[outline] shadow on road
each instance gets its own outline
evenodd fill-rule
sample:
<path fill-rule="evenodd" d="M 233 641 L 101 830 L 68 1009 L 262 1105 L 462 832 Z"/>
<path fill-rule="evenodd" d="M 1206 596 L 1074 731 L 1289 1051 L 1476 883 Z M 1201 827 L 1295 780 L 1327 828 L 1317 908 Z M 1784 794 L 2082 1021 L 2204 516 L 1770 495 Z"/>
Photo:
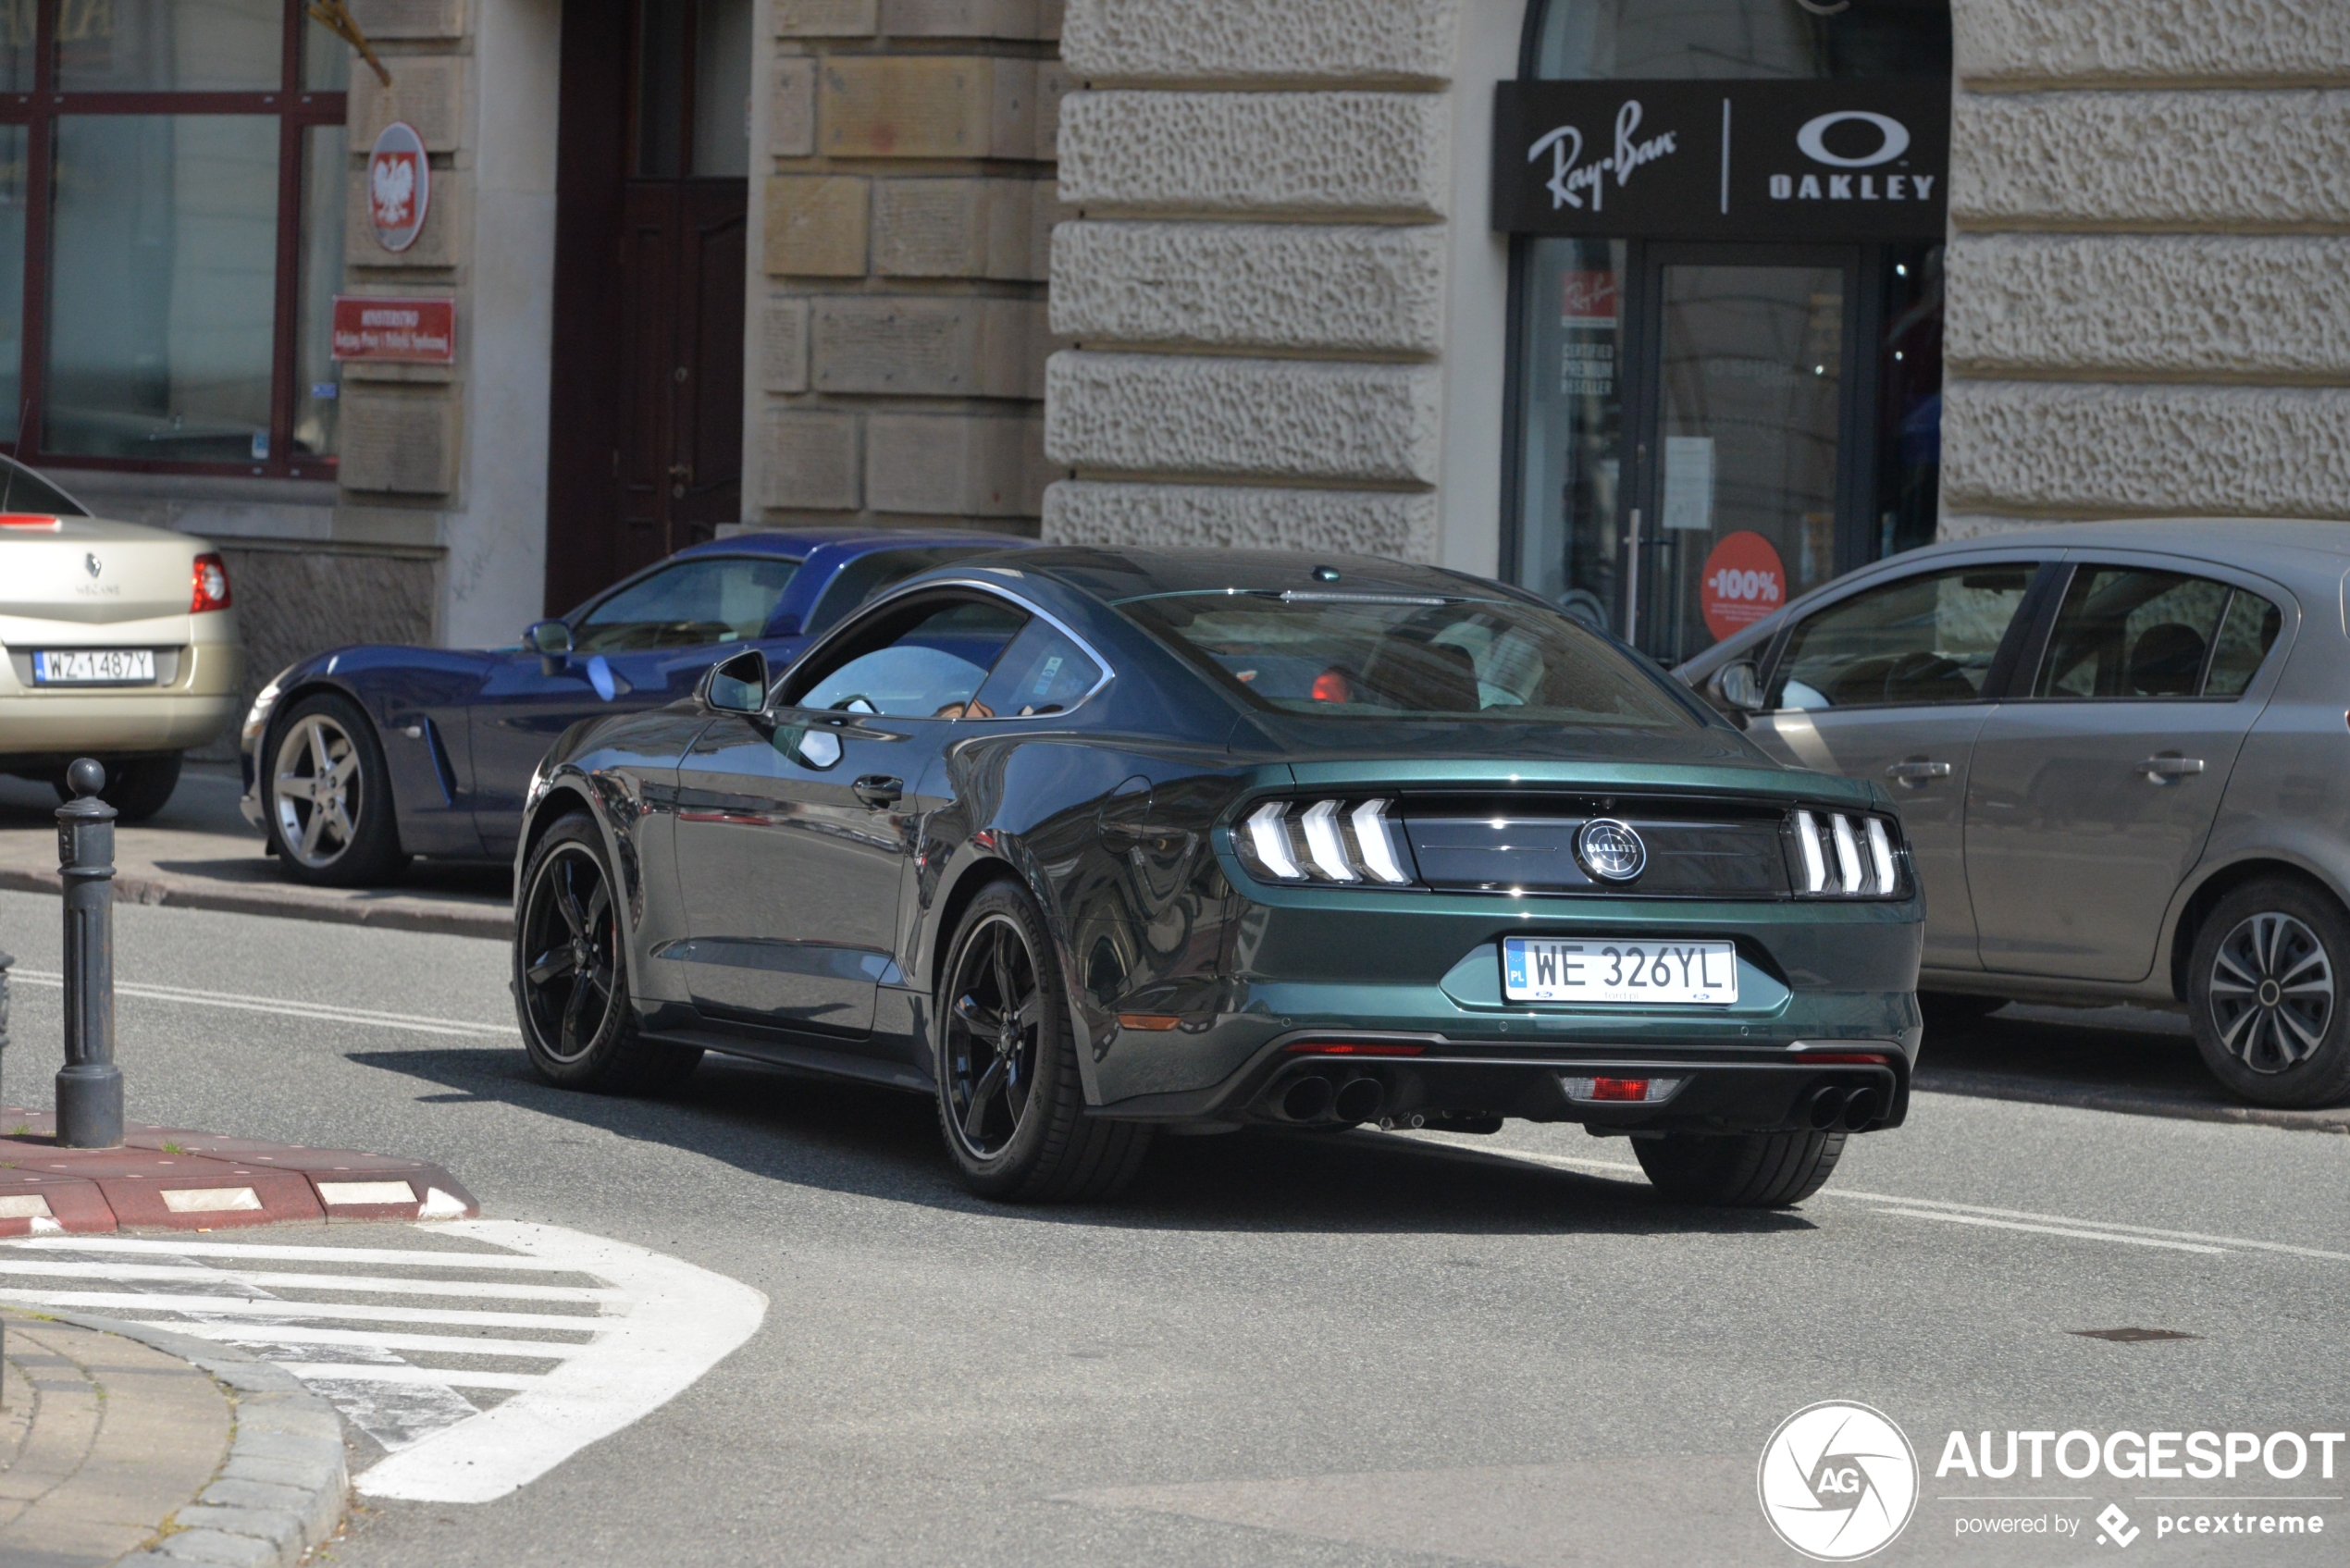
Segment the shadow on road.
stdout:
<path fill-rule="evenodd" d="M 1159 1138 L 1140 1179 L 1115 1205 L 1008 1207 L 985 1204 L 959 1186 L 942 1153 L 932 1102 L 913 1095 L 711 1056 L 677 1093 L 655 1102 L 558 1091 L 538 1080 L 520 1053 L 475 1049 L 353 1052 L 350 1060 L 450 1090 L 418 1095 L 426 1103 L 501 1102 L 626 1137 L 687 1149 L 763 1179 L 945 1209 L 1058 1224 L 1138 1229 L 1353 1232 L 1367 1234 L 1745 1234 L 1813 1229 L 1799 1214 L 1674 1208 L 1640 1180 L 1555 1170 L 1487 1153 L 1366 1133 L 1312 1134 L 1257 1129 L 1207 1138 Z M 1629 1160 L 1624 1143 L 1590 1142 L 1594 1157 Z"/>

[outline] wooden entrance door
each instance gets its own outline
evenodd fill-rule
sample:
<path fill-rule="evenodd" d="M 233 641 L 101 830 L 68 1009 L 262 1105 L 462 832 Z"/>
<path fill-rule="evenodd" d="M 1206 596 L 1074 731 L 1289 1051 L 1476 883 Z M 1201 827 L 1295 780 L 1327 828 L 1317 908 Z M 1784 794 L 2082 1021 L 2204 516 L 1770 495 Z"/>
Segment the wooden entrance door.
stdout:
<path fill-rule="evenodd" d="M 625 574 L 686 546 L 711 538 L 717 524 L 739 521 L 747 183 L 739 179 L 629 180 L 624 198 L 625 238 L 622 252 L 623 390 L 625 405 L 615 459 L 618 516 L 614 575 Z"/>
<path fill-rule="evenodd" d="M 739 519 L 751 0 L 564 0 L 545 594 L 548 613 L 563 613 L 616 580 Z"/>

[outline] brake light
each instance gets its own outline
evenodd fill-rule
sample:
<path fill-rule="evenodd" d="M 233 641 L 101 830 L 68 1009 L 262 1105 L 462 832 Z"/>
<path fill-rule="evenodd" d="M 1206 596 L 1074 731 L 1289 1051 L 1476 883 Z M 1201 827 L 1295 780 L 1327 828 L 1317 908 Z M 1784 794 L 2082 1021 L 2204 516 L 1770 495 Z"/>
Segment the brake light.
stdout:
<path fill-rule="evenodd" d="M 1349 808 L 1342 798 L 1325 798 L 1292 815 L 1292 802 L 1275 800 L 1262 805 L 1233 831 L 1233 846 L 1253 874 L 1272 881 L 1404 885 L 1414 881 L 1393 821 L 1388 815 L 1390 800 L 1366 800 Z"/>
<path fill-rule="evenodd" d="M 1792 822 L 1800 880 L 1798 892 L 1806 896 L 1847 897 L 1892 896 L 1900 889 L 1900 876 L 1890 831 L 1884 818 L 1798 810 L 1793 813 Z"/>
<path fill-rule="evenodd" d="M 60 529 L 60 518 L 51 514 L 0 513 L 0 527 L 6 527 L 55 532 Z"/>
<path fill-rule="evenodd" d="M 1413 1056 L 1424 1054 L 1426 1047 L 1420 1044 L 1404 1043 L 1307 1042 L 1293 1044 L 1287 1048 L 1290 1054 L 1343 1056 L 1370 1056 L 1391 1057 Z"/>
<path fill-rule="evenodd" d="M 195 557 L 192 565 L 192 584 L 191 614 L 228 609 L 231 602 L 229 584 L 223 558 L 216 553 L 204 553 Z"/>

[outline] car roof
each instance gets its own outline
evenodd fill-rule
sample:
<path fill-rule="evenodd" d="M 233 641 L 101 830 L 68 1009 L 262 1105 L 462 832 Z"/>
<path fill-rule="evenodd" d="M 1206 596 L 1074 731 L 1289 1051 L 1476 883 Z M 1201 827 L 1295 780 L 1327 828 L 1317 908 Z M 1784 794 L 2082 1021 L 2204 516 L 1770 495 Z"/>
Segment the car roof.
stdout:
<path fill-rule="evenodd" d="M 1466 588 L 1490 587 L 1440 568 L 1335 551 L 1063 546 L 1024 550 L 1013 564 L 1112 602 L 1165 594 L 1231 590 L 1333 592 L 1379 589 L 1458 595 Z"/>
<path fill-rule="evenodd" d="M 2179 517 L 2173 518 L 2106 520 L 2003 529 L 1928 546 L 1887 560 L 1912 562 L 1994 549 L 2124 549 L 2166 551 L 2257 570 L 2296 572 L 2316 569 L 2337 576 L 2350 562 L 2350 521 L 2253 518 Z"/>
<path fill-rule="evenodd" d="M 703 556 L 767 555 L 803 559 L 822 548 L 836 547 L 843 558 L 881 549 L 962 545 L 1012 549 L 1030 546 L 1034 542 L 1016 536 L 947 528 L 895 529 L 843 525 L 750 529 L 680 549 L 669 561 Z"/>

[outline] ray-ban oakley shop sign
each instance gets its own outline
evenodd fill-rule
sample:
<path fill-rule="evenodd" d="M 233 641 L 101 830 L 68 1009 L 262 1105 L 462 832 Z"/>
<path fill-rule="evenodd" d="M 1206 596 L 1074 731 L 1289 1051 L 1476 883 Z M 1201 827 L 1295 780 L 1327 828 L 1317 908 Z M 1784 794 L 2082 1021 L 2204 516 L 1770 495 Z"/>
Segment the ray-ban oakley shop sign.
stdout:
<path fill-rule="evenodd" d="M 1498 90 L 1492 227 L 1528 234 L 1672 239 L 1825 241 L 1939 240 L 1945 232 L 1950 93 L 1939 78 L 1864 81 L 1650 81 L 1505 82 Z"/>

